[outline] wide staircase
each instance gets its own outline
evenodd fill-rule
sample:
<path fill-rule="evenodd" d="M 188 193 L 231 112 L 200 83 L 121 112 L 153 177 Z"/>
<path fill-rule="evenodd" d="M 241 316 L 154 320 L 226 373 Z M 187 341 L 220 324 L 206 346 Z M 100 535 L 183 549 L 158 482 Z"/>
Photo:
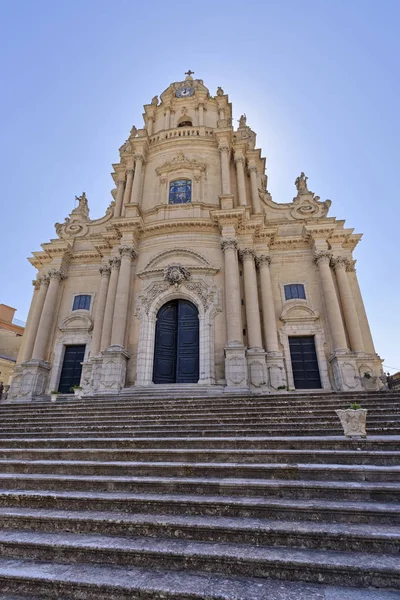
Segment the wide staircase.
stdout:
<path fill-rule="evenodd" d="M 151 600 L 279 600 L 393 600 L 400 597 L 400 393 L 277 395 L 262 396 L 204 395 L 177 397 L 161 390 L 146 393 L 128 392 L 119 397 L 61 398 L 56 402 L 10 403 L 0 404 L 0 600 Z M 345 439 L 335 409 L 348 407 L 355 400 L 368 410 L 366 440 Z"/>

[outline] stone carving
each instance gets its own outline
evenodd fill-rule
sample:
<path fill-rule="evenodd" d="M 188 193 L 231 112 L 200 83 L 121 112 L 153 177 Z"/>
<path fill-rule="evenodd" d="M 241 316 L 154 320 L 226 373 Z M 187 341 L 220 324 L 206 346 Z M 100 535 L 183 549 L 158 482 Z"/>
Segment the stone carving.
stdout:
<path fill-rule="evenodd" d="M 229 147 L 225 145 L 221 145 L 223 146 L 219 146 L 219 148 L 218 148 L 220 153 L 222 154 L 223 153 L 229 153 L 230 151 Z"/>
<path fill-rule="evenodd" d="M 222 240 L 221 245 L 222 251 L 224 252 L 227 250 L 232 249 L 236 250 L 237 248 L 237 243 L 235 239 L 231 238 L 229 239 Z"/>
<path fill-rule="evenodd" d="M 53 268 L 47 272 L 47 275 L 51 281 L 53 279 L 60 281 L 59 282 L 67 278 L 67 277 L 66 273 L 61 269 L 57 269 Z"/>
<path fill-rule="evenodd" d="M 122 155 L 126 152 L 130 152 L 132 151 L 132 147 L 129 141 L 130 140 L 126 140 L 124 144 L 119 148 L 119 152 L 121 156 Z"/>
<path fill-rule="evenodd" d="M 239 256 L 242 261 L 249 260 L 254 260 L 255 254 L 254 249 L 252 248 L 246 247 L 239 250 Z"/>
<path fill-rule="evenodd" d="M 305 176 L 304 172 L 301 172 L 301 175 L 297 177 L 295 181 L 295 185 L 299 194 L 309 193 L 308 186 L 307 188 L 307 183 L 308 177 Z"/>
<path fill-rule="evenodd" d="M 158 104 L 158 97 L 157 95 L 153 97 L 151 103 L 152 105 L 157 106 Z"/>
<path fill-rule="evenodd" d="M 138 295 L 137 300 L 135 316 L 141 317 L 140 316 L 142 308 L 146 314 L 149 314 L 150 309 L 154 301 L 158 296 L 167 291 L 170 287 L 168 283 L 161 282 L 157 282 L 151 285 L 147 288 L 142 293 Z"/>
<path fill-rule="evenodd" d="M 217 122 L 217 128 L 224 128 L 231 127 L 232 121 L 230 118 L 226 118 L 222 119 L 219 119 Z"/>
<path fill-rule="evenodd" d="M 353 260 L 349 259 L 346 266 L 346 271 L 349 272 L 355 272 L 356 270 L 355 268 L 356 260 Z"/>
<path fill-rule="evenodd" d="M 336 270 L 341 268 L 346 269 L 349 261 L 350 260 L 346 257 L 342 256 L 337 256 L 339 257 L 332 258 L 330 262 L 331 266 Z"/>
<path fill-rule="evenodd" d="M 137 132 L 138 132 L 137 128 L 133 125 L 130 131 L 130 138 L 135 138 L 137 136 Z"/>
<path fill-rule="evenodd" d="M 244 114 L 242 115 L 241 115 L 238 121 L 239 123 L 239 128 L 245 127 L 247 122 L 247 118 L 245 114 Z"/>
<path fill-rule="evenodd" d="M 224 94 L 224 90 L 220 87 L 218 87 L 217 90 L 216 95 L 219 96 L 223 96 Z"/>
<path fill-rule="evenodd" d="M 111 270 L 111 266 L 109 265 L 102 265 L 99 269 L 100 272 L 102 277 L 105 276 L 105 277 L 109 277 Z"/>
<path fill-rule="evenodd" d="M 49 276 L 46 274 L 38 274 L 37 278 L 34 280 L 32 280 L 32 285 L 34 286 L 35 290 L 38 290 L 39 289 L 41 285 L 49 285 Z"/>
<path fill-rule="evenodd" d="M 88 202 L 85 192 L 83 192 L 81 196 L 75 196 L 75 198 L 78 202 L 78 206 L 74 209 L 73 209 L 71 214 L 79 214 L 87 218 L 89 217 L 89 213 Z"/>
<path fill-rule="evenodd" d="M 161 176 L 168 172 L 178 169 L 188 169 L 192 170 L 195 169 L 203 173 L 206 169 L 206 165 L 204 163 L 200 163 L 197 159 L 191 159 L 187 157 L 181 151 L 171 160 L 166 162 L 160 167 L 156 169 L 157 175 Z"/>
<path fill-rule="evenodd" d="M 270 255 L 264 254 L 256 257 L 256 266 L 259 268 L 265 265 L 269 266 L 271 263 L 271 259 Z"/>
<path fill-rule="evenodd" d="M 136 258 L 136 253 L 135 249 L 131 246 L 125 245 L 123 245 L 119 247 L 119 252 L 121 257 L 127 256 L 133 260 Z"/>
<path fill-rule="evenodd" d="M 366 422 L 367 410 L 365 409 L 351 410 L 353 409 L 339 410 L 334 410 L 338 416 L 343 427 L 345 436 L 348 437 L 366 437 Z"/>
<path fill-rule="evenodd" d="M 118 188 L 113 188 L 110 192 L 114 200 L 116 199 L 117 189 Z"/>
<path fill-rule="evenodd" d="M 119 257 L 114 257 L 110 258 L 109 262 L 111 269 L 118 269 L 120 266 L 121 261 Z"/>
<path fill-rule="evenodd" d="M 89 222 L 89 215 L 88 200 L 84 191 L 81 196 L 75 196 L 75 198 L 78 202 L 78 206 L 74 208 L 68 217 L 66 217 L 64 223 L 55 223 L 55 229 L 60 238 L 69 237 L 81 237 L 87 234 L 88 230 L 87 222 Z"/>
<path fill-rule="evenodd" d="M 185 267 L 181 265 L 172 265 L 164 268 L 164 280 L 170 284 L 177 288 L 184 281 L 190 279 L 190 271 Z"/>
<path fill-rule="evenodd" d="M 321 263 L 330 263 L 332 256 L 331 252 L 327 251 L 321 251 L 314 254 L 314 262 L 318 265 Z"/>

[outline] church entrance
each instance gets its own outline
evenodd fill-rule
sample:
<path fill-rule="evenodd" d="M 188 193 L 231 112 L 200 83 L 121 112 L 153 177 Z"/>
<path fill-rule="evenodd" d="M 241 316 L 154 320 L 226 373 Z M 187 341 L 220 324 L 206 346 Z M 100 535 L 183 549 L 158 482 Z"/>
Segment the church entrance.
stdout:
<path fill-rule="evenodd" d="M 82 362 L 84 361 L 85 345 L 73 345 L 65 347 L 65 351 L 63 364 L 58 389 L 59 393 L 72 393 L 70 388 L 74 386 L 79 386 L 80 384 L 82 368 Z"/>
<path fill-rule="evenodd" d="M 315 344 L 314 336 L 289 337 L 289 342 L 292 366 L 295 389 L 313 389 L 322 388 L 317 358 Z"/>
<path fill-rule="evenodd" d="M 199 324 L 198 311 L 195 305 L 185 300 L 173 300 L 163 305 L 158 312 L 156 326 L 154 359 L 153 382 L 157 384 L 184 383 L 197 383 L 199 378 Z"/>

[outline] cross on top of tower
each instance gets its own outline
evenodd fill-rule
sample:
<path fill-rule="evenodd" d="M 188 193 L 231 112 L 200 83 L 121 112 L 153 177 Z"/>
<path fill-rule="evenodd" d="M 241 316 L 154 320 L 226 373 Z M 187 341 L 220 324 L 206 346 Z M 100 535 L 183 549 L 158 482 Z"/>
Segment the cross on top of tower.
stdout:
<path fill-rule="evenodd" d="M 188 75 L 190 77 L 193 73 L 194 75 L 194 71 L 192 71 L 189 69 L 186 73 L 185 71 L 185 75 Z"/>

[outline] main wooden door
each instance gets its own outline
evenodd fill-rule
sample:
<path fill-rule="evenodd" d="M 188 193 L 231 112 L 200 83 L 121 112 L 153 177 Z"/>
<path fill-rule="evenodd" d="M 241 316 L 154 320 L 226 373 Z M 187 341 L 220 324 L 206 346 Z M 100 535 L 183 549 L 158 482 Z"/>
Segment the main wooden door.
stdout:
<path fill-rule="evenodd" d="M 295 389 L 313 389 L 322 388 L 321 383 L 319 370 L 315 346 L 315 341 L 313 336 L 301 336 L 297 337 L 289 337 L 289 342 Z"/>
<path fill-rule="evenodd" d="M 72 345 L 70 346 L 66 346 L 65 351 L 63 364 L 58 389 L 59 392 L 64 393 L 72 393 L 70 389 L 71 387 L 80 385 L 82 367 L 82 363 L 84 359 L 85 345 Z"/>
<path fill-rule="evenodd" d="M 166 383 L 197 383 L 199 378 L 199 326 L 198 311 L 195 305 L 185 300 L 174 300 L 167 303 L 160 308 L 157 317 L 155 340 L 153 382 L 157 384 Z"/>

